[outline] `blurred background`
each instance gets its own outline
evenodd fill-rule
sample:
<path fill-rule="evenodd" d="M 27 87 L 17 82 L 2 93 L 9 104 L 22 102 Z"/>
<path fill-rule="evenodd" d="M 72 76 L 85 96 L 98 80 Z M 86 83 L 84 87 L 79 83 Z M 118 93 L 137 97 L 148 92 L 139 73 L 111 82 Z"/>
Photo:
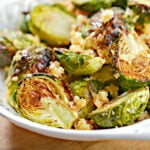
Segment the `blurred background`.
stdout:
<path fill-rule="evenodd" d="M 59 1 L 57 0 L 0 0 L 0 29 L 8 28 L 10 29 L 14 29 L 18 28 L 23 18 L 23 16 L 22 12 L 27 12 L 31 10 L 35 5 L 42 3 L 51 3 L 55 1 Z"/>

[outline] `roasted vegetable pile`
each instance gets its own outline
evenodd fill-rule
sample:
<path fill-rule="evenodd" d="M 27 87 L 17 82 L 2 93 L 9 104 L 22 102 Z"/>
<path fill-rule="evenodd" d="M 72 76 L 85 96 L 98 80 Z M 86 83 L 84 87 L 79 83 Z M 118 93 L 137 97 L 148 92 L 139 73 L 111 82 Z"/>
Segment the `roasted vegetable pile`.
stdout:
<path fill-rule="evenodd" d="M 32 121 L 54 127 L 67 129 L 86 130 L 91 130 L 105 128 L 112 128 L 126 126 L 145 119 L 149 118 L 150 109 L 149 105 L 150 94 L 149 93 L 150 80 L 150 0 L 121 0 L 74 0 L 51 5 L 47 4 L 38 5 L 25 15 L 24 20 L 19 31 L 5 30 L 0 32 L 0 68 L 9 67 L 7 80 L 6 81 L 8 91 L 7 98 L 8 102 L 16 111 L 19 115 Z"/>

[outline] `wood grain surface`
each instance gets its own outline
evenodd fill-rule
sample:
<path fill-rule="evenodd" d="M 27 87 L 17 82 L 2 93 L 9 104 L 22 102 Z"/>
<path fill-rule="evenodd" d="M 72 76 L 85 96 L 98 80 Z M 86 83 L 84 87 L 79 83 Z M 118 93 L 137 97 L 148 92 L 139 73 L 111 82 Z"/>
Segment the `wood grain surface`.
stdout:
<path fill-rule="evenodd" d="M 23 129 L 17 127 L 4 118 L 0 116 L 0 150 L 150 150 L 150 141 L 146 141 L 124 140 L 108 140 L 93 142 L 85 142 L 69 141 L 57 139 L 52 138 L 33 133 Z"/>

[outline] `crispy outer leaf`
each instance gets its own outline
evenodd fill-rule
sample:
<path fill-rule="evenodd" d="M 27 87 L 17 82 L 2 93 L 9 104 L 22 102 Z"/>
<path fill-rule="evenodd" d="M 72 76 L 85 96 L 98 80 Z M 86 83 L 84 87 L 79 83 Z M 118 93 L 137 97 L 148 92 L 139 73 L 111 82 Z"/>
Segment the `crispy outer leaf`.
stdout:
<path fill-rule="evenodd" d="M 149 89 L 147 88 L 139 88 L 141 89 L 136 89 L 128 91 L 129 92 L 124 93 L 115 99 L 110 102 L 112 103 L 104 105 L 101 109 L 98 109 L 94 111 L 91 113 L 91 117 L 99 126 L 103 128 L 107 128 L 119 126 L 129 125 L 134 123 L 134 122 L 141 114 L 145 109 L 147 105 L 149 98 Z"/>

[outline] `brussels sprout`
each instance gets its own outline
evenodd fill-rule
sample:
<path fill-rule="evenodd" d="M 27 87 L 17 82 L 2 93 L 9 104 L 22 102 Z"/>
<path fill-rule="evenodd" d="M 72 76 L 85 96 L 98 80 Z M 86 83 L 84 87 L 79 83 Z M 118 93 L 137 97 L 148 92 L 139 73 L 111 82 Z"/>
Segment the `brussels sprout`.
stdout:
<path fill-rule="evenodd" d="M 49 62 L 54 60 L 54 52 L 50 48 L 40 47 L 32 47 L 25 49 L 21 51 L 18 51 L 14 57 L 9 71 L 9 77 L 11 81 L 13 77 L 17 77 L 20 80 L 25 77 L 26 77 L 27 74 L 40 73 L 38 72 L 44 73 L 48 73 L 48 68 L 50 64 L 51 63 Z"/>
<path fill-rule="evenodd" d="M 150 85 L 150 61 L 149 57 L 150 53 L 150 49 L 149 48 L 144 41 L 142 41 L 138 35 L 134 32 L 130 32 L 126 33 L 122 33 L 120 36 L 119 41 L 117 44 L 115 52 L 112 52 L 112 53 L 114 57 L 114 63 L 116 70 L 116 75 L 119 77 L 121 85 L 124 89 L 135 88 L 141 87 L 143 86 Z"/>
<path fill-rule="evenodd" d="M 61 51 L 56 51 L 56 57 L 64 67 L 67 72 L 74 75 L 86 75 L 91 74 L 97 72 L 100 68 L 101 70 L 102 65 L 104 64 L 105 60 L 99 57 L 95 57 L 90 55 L 84 54 L 80 54 L 73 52 L 69 51 L 59 52 Z"/>
<path fill-rule="evenodd" d="M 7 85 L 7 86 L 9 90 L 10 95 L 13 95 L 14 91 L 17 87 L 19 82 L 25 78 L 32 75 L 34 73 L 49 73 L 47 68 L 49 67 L 50 61 L 54 60 L 53 59 L 53 52 L 51 49 L 47 48 L 39 47 L 34 48 L 36 47 L 32 48 L 30 48 L 22 50 L 23 51 L 18 51 L 14 57 L 8 72 Z M 11 102 L 12 104 L 10 105 L 14 105 L 12 100 Z"/>
<path fill-rule="evenodd" d="M 76 80 L 70 84 L 70 88 L 73 94 L 74 95 L 78 96 L 82 98 L 89 98 L 89 92 L 88 85 L 88 81 L 87 81 L 82 78 L 77 80 Z"/>
<path fill-rule="evenodd" d="M 129 3 L 129 7 L 130 5 L 136 13 L 140 16 L 138 21 L 141 23 L 148 22 L 150 22 L 150 1 L 148 0 L 129 0 L 128 5 Z"/>
<path fill-rule="evenodd" d="M 131 90 L 125 93 L 124 93 L 115 99 L 110 102 L 110 104 L 108 104 L 104 105 L 101 109 L 98 109 L 94 111 L 91 113 L 91 117 L 95 122 L 98 125 L 103 128 L 108 128 L 112 127 L 128 125 L 133 124 L 136 119 L 143 113 L 147 105 L 149 97 L 149 90 L 146 86 L 146 88 L 143 88 Z"/>
<path fill-rule="evenodd" d="M 41 45 L 41 44 L 38 38 L 33 36 L 29 34 L 23 34 L 22 32 L 18 31 L 7 30 L 3 30 L 1 31 L 0 32 L 0 67 L 3 67 L 10 64 L 12 58 L 16 51 L 27 48 L 31 46 L 34 46 Z"/>
<path fill-rule="evenodd" d="M 90 91 L 91 93 L 91 90 L 96 93 L 98 93 L 98 91 L 104 88 L 104 87 L 103 83 L 100 82 L 96 80 L 92 80 L 88 79 L 86 80 L 82 78 L 79 79 L 74 81 L 70 84 L 70 88 L 74 96 L 75 95 L 76 95 L 82 98 L 89 99 L 91 96 Z"/>
<path fill-rule="evenodd" d="M 106 8 L 111 7 L 112 3 L 116 0 L 72 0 L 77 6 L 78 8 L 84 11 L 94 12 L 100 10 L 100 8 Z"/>
<path fill-rule="evenodd" d="M 13 106 L 18 113 L 22 116 L 32 121 L 51 126 L 55 127 L 66 128 L 68 129 L 71 128 L 76 118 L 68 105 L 68 97 L 62 82 L 51 76 L 46 74 L 33 74 L 32 76 L 21 81 L 18 85 L 16 89 L 13 89 L 13 94 L 8 93 L 8 99 L 10 104 L 12 104 L 12 101 L 16 104 Z"/>
<path fill-rule="evenodd" d="M 114 76 L 113 75 L 113 68 L 109 65 L 105 65 L 101 70 L 92 75 L 92 79 L 98 80 L 99 81 L 105 84 L 106 85 L 113 82 L 115 80 L 116 83 L 116 80 Z"/>
<path fill-rule="evenodd" d="M 32 33 L 39 36 L 41 40 L 43 40 L 49 44 L 53 46 L 68 45 L 70 42 L 70 34 L 72 23 L 74 23 L 75 19 L 63 6 L 56 4 L 58 5 L 50 5 L 42 4 L 44 5 L 39 5 L 37 6 L 31 11 L 30 16 L 29 28 Z"/>

